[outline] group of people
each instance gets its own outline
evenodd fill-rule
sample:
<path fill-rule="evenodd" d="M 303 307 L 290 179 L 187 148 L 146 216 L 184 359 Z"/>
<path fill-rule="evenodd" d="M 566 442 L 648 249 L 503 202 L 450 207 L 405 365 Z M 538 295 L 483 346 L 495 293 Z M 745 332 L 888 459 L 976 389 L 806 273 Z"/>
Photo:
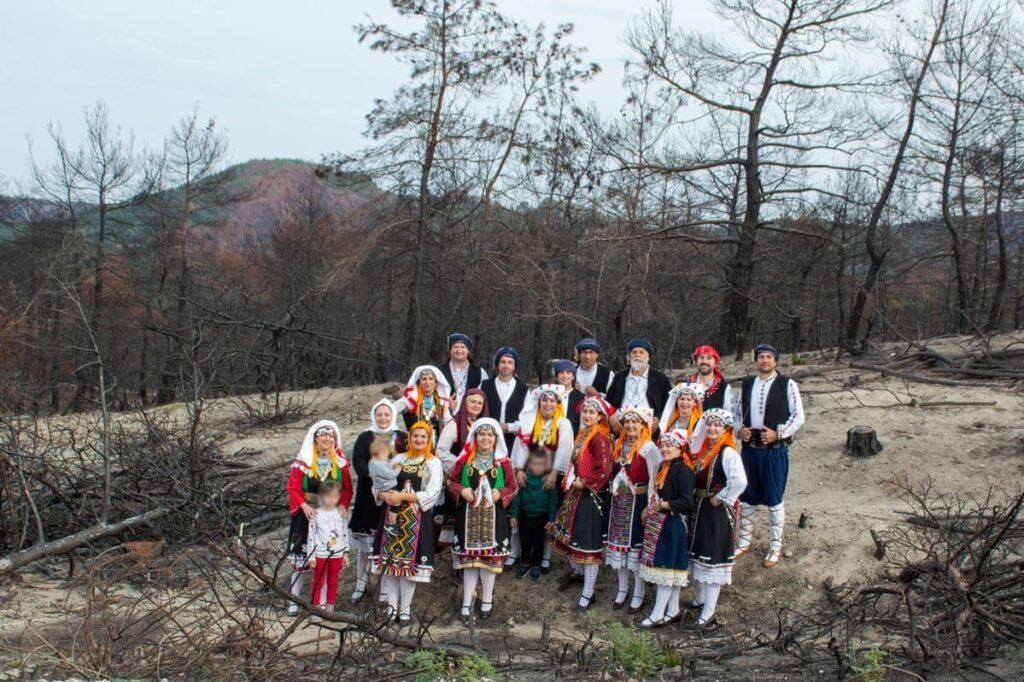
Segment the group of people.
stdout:
<path fill-rule="evenodd" d="M 551 570 L 554 553 L 567 559 L 560 589 L 582 584 L 576 609 L 590 609 L 601 565 L 615 572 L 618 588 L 611 608 L 637 613 L 646 607 L 649 585 L 655 592 L 652 607 L 639 624 L 648 629 L 681 620 L 686 609 L 695 612 L 686 625 L 700 629 L 714 626 L 719 592 L 731 583 L 734 560 L 752 551 L 756 509 L 768 507 L 769 542 L 762 565 L 769 569 L 781 562 L 789 445 L 805 420 L 798 385 L 778 372 L 779 350 L 765 343 L 752 349 L 756 371 L 734 391 L 719 369 L 720 355 L 712 346 L 698 346 L 692 355 L 697 371 L 675 384 L 651 365 L 654 345 L 639 337 L 626 343 L 628 368 L 615 374 L 599 361 L 602 349 L 594 338 L 583 338 L 575 347 L 574 360 L 558 360 L 552 366 L 553 381 L 531 389 L 516 375 L 521 359 L 513 347 L 501 347 L 493 357 L 493 376 L 471 360 L 473 340 L 458 333 L 449 336 L 449 362 L 416 367 L 398 401 L 381 400 L 371 408 L 369 428 L 358 435 L 348 459 L 341 451 L 341 431 L 333 421 L 319 421 L 311 427 L 294 462 L 288 483 L 291 517 L 289 536 L 293 596 L 310 595 L 313 606 L 334 606 L 339 572 L 351 552 L 355 560 L 354 604 L 365 598 L 371 574 L 380 575 L 380 597 L 398 623 L 409 623 L 416 586 L 430 581 L 438 551 L 450 547 L 453 568 L 464 586 L 459 618 L 489 618 L 493 611 L 496 575 L 514 567 L 516 578 L 538 581 Z M 682 589 L 692 583 L 692 598 L 682 599 Z"/>

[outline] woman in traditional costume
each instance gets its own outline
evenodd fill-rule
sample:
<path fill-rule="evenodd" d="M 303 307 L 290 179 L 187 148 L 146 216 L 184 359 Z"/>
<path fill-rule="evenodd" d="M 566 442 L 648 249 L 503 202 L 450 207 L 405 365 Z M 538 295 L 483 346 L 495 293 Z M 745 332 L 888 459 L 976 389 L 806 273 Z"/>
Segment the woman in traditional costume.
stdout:
<path fill-rule="evenodd" d="M 618 412 L 623 429 L 612 451 L 612 479 L 610 485 L 610 511 L 605 548 L 605 563 L 617 572 L 618 590 L 612 608 L 617 610 L 623 607 L 629 592 L 629 573 L 633 571 L 633 594 L 628 612 L 633 613 L 642 608 L 645 595 L 645 585 L 639 569 L 640 556 L 643 545 L 643 523 L 642 514 L 648 503 L 648 486 L 653 472 L 657 470 L 661 457 L 658 448 L 652 441 L 650 429 L 653 413 L 649 408 L 629 407 Z"/>
<path fill-rule="evenodd" d="M 702 609 L 691 626 L 700 629 L 716 625 L 715 611 L 721 587 L 731 584 L 732 571 L 735 555 L 735 538 L 737 523 L 737 500 L 746 487 L 747 480 L 741 457 L 737 452 L 733 429 L 733 415 L 727 410 L 715 408 L 705 413 L 697 430 L 703 445 L 692 458 L 696 482 L 695 502 L 691 514 L 690 531 L 690 574 L 694 587 L 694 599 L 690 607 Z"/>
<path fill-rule="evenodd" d="M 401 466 L 397 483 L 400 489 L 378 493 L 378 502 L 390 508 L 398 508 L 396 522 L 386 524 L 388 508 L 382 509 L 371 562 L 373 571 L 381 576 L 380 586 L 382 597 L 388 603 L 390 614 L 403 624 L 411 622 L 411 604 L 417 583 L 429 583 L 433 568 L 435 547 L 433 509 L 440 498 L 444 483 L 444 476 L 441 462 L 434 456 L 432 427 L 426 422 L 417 422 L 409 429 L 407 451 L 391 460 Z"/>
<path fill-rule="evenodd" d="M 308 572 L 305 548 L 308 540 L 309 522 L 316 514 L 315 506 L 321 480 L 333 479 L 342 485 L 339 508 L 346 517 L 353 494 L 350 467 L 341 450 L 341 433 L 336 423 L 328 420 L 321 420 L 312 425 L 308 430 L 298 454 L 292 464 L 289 478 L 286 486 L 291 518 L 288 539 L 289 556 L 292 567 L 291 594 L 297 597 L 302 596 Z M 289 615 L 298 614 L 298 605 L 293 601 L 288 608 Z"/>
<path fill-rule="evenodd" d="M 488 409 L 485 392 L 478 388 L 471 388 L 466 391 L 453 419 L 444 427 L 438 439 L 437 450 L 437 455 L 445 466 L 446 476 L 456 460 L 461 454 L 473 425 L 478 419 L 488 417 Z"/>
<path fill-rule="evenodd" d="M 700 383 L 677 383 L 670 392 L 669 397 L 660 419 L 659 427 L 662 434 L 672 430 L 680 430 L 686 433 L 688 439 L 692 439 L 694 430 L 702 415 L 702 403 L 705 389 Z"/>
<path fill-rule="evenodd" d="M 434 442 L 432 444 L 436 450 L 437 440 L 445 425 L 452 419 L 450 409 L 451 388 L 447 380 L 439 369 L 433 366 L 425 365 L 414 369 L 402 396 L 392 404 L 397 414 L 402 414 L 407 430 L 415 423 L 421 421 L 431 425 Z"/>
<path fill-rule="evenodd" d="M 507 508 L 515 497 L 517 489 L 514 472 L 507 454 L 499 423 L 495 419 L 481 418 L 474 423 L 461 456 L 452 468 L 447 480 L 448 488 L 457 505 L 453 550 L 455 567 L 463 569 L 463 602 L 459 618 L 467 622 L 471 616 L 474 595 L 478 581 L 481 587 L 480 616 L 484 620 L 491 616 L 493 604 L 493 592 L 496 575 L 502 571 L 504 561 L 511 553 L 509 526 Z"/>
<path fill-rule="evenodd" d="M 639 624 L 644 628 L 660 627 L 681 617 L 679 598 L 681 588 L 687 585 L 688 553 L 687 519 L 692 505 L 694 490 L 694 475 L 683 455 L 688 443 L 684 430 L 673 430 L 662 435 L 660 441 L 661 461 L 656 474 L 648 506 L 644 513 L 644 538 L 640 572 L 645 581 L 658 587 L 652 613 Z"/>
<path fill-rule="evenodd" d="M 549 543 L 554 550 L 568 557 L 571 571 L 562 582 L 561 589 L 566 589 L 580 575 L 583 579 L 583 588 L 576 610 L 583 611 L 591 606 L 604 545 L 602 512 L 599 493 L 606 486 L 611 474 L 611 444 L 607 419 L 614 409 L 600 397 L 589 397 L 581 405 L 581 430 L 574 443 L 567 473 L 563 480 L 563 488 L 566 493 L 555 519 L 549 526 Z"/>
<path fill-rule="evenodd" d="M 370 447 L 375 440 L 385 440 L 393 454 L 405 451 L 406 434 L 397 428 L 394 410 L 389 400 L 381 399 L 370 410 L 370 428 L 359 434 L 352 448 L 352 467 L 357 477 L 355 498 L 349 525 L 352 546 L 355 556 L 355 589 L 352 595 L 352 604 L 359 603 L 365 594 L 370 567 L 368 558 L 373 549 L 374 539 L 380 520 L 380 510 L 372 492 L 372 481 L 369 473 Z"/>
<path fill-rule="evenodd" d="M 570 421 L 574 439 L 578 432 L 580 423 L 579 410 L 580 404 L 586 396 L 577 387 L 576 379 L 577 365 L 569 360 L 562 359 L 555 361 L 554 370 L 557 384 L 563 386 L 564 390 L 562 402 L 565 417 Z"/>

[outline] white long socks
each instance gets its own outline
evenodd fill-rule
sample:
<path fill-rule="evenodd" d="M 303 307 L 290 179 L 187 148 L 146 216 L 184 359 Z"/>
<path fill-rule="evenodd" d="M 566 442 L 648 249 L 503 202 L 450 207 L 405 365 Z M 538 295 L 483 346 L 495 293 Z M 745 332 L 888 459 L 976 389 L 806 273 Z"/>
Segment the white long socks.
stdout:
<path fill-rule="evenodd" d="M 292 575 L 290 591 L 293 596 L 301 598 L 306 590 L 307 578 L 309 571 L 293 571 Z"/>
<path fill-rule="evenodd" d="M 640 574 L 639 570 L 634 572 L 634 579 L 633 596 L 630 604 L 631 608 L 639 608 L 643 602 L 645 595 L 645 583 Z"/>
<path fill-rule="evenodd" d="M 655 622 L 662 620 L 665 616 L 673 588 L 668 586 L 658 585 L 657 588 L 654 606 L 648 620 Z"/>
<path fill-rule="evenodd" d="M 752 543 L 753 528 L 757 510 L 755 506 L 740 502 L 740 513 L 738 535 L 737 550 L 743 550 L 749 547 Z"/>
<path fill-rule="evenodd" d="M 492 609 L 493 603 L 493 595 L 496 575 L 493 571 L 477 569 L 481 586 L 481 611 L 488 612 Z"/>
<path fill-rule="evenodd" d="M 471 609 L 474 595 L 481 571 L 476 568 L 465 568 L 463 571 L 463 610 Z"/>
<path fill-rule="evenodd" d="M 694 601 L 691 603 L 695 606 L 702 606 L 705 602 L 705 584 L 701 581 L 697 581 L 693 581 L 694 597 Z"/>
<path fill-rule="evenodd" d="M 511 529 L 510 535 L 510 549 L 511 553 L 509 557 L 505 559 L 505 566 L 509 567 L 515 564 L 516 560 L 521 556 L 521 541 L 518 527 Z"/>
<path fill-rule="evenodd" d="M 672 587 L 671 590 L 666 607 L 665 615 L 671 618 L 675 618 L 679 613 L 681 609 L 679 601 L 680 599 L 681 587 Z"/>
<path fill-rule="evenodd" d="M 389 617 L 393 617 L 398 613 L 399 607 L 399 596 L 400 592 L 399 585 L 400 579 L 396 577 L 388 575 L 382 575 L 380 581 L 380 588 L 381 602 L 387 602 Z"/>
<path fill-rule="evenodd" d="M 584 584 L 579 604 L 582 607 L 588 606 L 593 596 L 596 584 L 599 566 L 596 564 L 587 564 L 583 566 Z"/>
<path fill-rule="evenodd" d="M 618 582 L 618 592 L 615 599 L 616 603 L 624 602 L 628 594 L 629 570 L 627 566 L 622 566 L 616 570 Z"/>
<path fill-rule="evenodd" d="M 721 584 L 708 583 L 704 585 L 704 605 L 699 618 L 699 623 L 702 624 L 709 622 L 715 613 L 717 603 L 721 589 Z"/>
<path fill-rule="evenodd" d="M 399 602 L 400 606 L 399 615 L 404 618 L 411 616 L 411 605 L 416 587 L 416 583 L 406 579 L 398 579 L 400 594 Z"/>
<path fill-rule="evenodd" d="M 367 586 L 369 565 L 368 554 L 365 550 L 360 549 L 356 551 L 355 582 L 354 596 L 361 596 L 365 591 Z"/>
<path fill-rule="evenodd" d="M 780 552 L 782 548 L 782 542 L 785 513 L 784 504 L 780 503 L 779 505 L 768 508 L 768 512 L 770 536 L 769 549 L 773 552 Z"/>
<path fill-rule="evenodd" d="M 550 567 L 551 562 L 552 550 L 550 546 L 546 543 L 544 544 L 543 555 L 541 566 L 542 568 L 546 568 Z"/>

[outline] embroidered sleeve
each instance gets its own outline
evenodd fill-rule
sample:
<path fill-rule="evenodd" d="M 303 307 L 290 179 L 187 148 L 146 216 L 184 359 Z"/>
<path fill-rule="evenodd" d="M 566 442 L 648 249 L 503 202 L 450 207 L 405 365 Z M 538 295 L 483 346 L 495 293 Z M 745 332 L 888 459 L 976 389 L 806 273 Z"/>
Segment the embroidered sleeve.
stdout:
<path fill-rule="evenodd" d="M 778 430 L 780 439 L 792 438 L 802 426 L 805 420 L 802 403 L 798 387 L 796 381 L 790 380 L 788 384 L 787 397 L 789 405 L 790 416 L 786 423 L 780 426 Z"/>
<path fill-rule="evenodd" d="M 460 504 L 464 501 L 461 495 L 464 487 L 462 479 L 465 466 L 465 458 L 461 456 L 449 470 L 446 477 L 447 487 L 450 493 L 455 499 L 456 505 Z"/>
<path fill-rule="evenodd" d="M 353 489 L 351 473 L 351 466 L 346 465 L 342 467 L 341 471 L 342 483 L 342 490 L 340 498 L 339 505 L 342 509 L 348 510 L 350 506 L 353 496 Z"/>
<path fill-rule="evenodd" d="M 574 437 L 571 423 L 568 419 L 562 418 L 558 424 L 558 445 L 553 458 L 552 468 L 563 474 L 567 471 L 574 442 Z"/>
<path fill-rule="evenodd" d="M 425 468 L 425 478 L 420 491 L 416 493 L 421 509 L 427 511 L 435 506 L 440 496 L 444 482 L 444 477 L 443 468 L 441 463 L 436 457 L 427 460 Z"/>
<path fill-rule="evenodd" d="M 740 456 L 734 448 L 725 447 L 722 451 L 722 462 L 727 481 L 725 487 L 716 495 L 725 505 L 732 505 L 745 489 L 747 485 L 747 477 Z"/>
<path fill-rule="evenodd" d="M 611 449 L 609 441 L 602 437 L 595 437 L 590 442 L 589 446 L 591 450 L 592 458 L 591 470 L 588 476 L 584 477 L 585 482 L 591 490 L 597 491 L 604 487 L 610 477 L 612 465 L 611 458 Z"/>
<path fill-rule="evenodd" d="M 289 510 L 291 514 L 296 513 L 305 501 L 305 497 L 302 488 L 303 473 L 301 469 L 293 466 L 290 471 L 290 475 L 287 484 L 287 490 L 289 501 Z"/>
<path fill-rule="evenodd" d="M 503 504 L 507 509 L 516 497 L 518 490 L 517 483 L 511 463 L 508 459 L 503 459 L 500 464 L 504 473 L 504 487 L 500 490 Z"/>
<path fill-rule="evenodd" d="M 521 438 L 517 437 L 514 441 L 512 448 L 511 457 L 512 466 L 516 470 L 523 470 L 526 466 L 528 455 L 528 447 L 523 443 Z"/>

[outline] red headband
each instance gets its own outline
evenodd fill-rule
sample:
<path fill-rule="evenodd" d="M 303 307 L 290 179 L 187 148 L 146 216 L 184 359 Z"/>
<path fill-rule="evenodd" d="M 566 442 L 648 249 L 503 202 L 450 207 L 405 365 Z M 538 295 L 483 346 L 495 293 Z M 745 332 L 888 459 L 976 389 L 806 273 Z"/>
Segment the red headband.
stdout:
<path fill-rule="evenodd" d="M 716 364 L 720 363 L 720 356 L 718 351 L 713 347 L 709 345 L 703 345 L 695 348 L 692 355 L 693 362 L 696 362 L 698 355 L 707 354 L 712 356 L 715 358 Z"/>

